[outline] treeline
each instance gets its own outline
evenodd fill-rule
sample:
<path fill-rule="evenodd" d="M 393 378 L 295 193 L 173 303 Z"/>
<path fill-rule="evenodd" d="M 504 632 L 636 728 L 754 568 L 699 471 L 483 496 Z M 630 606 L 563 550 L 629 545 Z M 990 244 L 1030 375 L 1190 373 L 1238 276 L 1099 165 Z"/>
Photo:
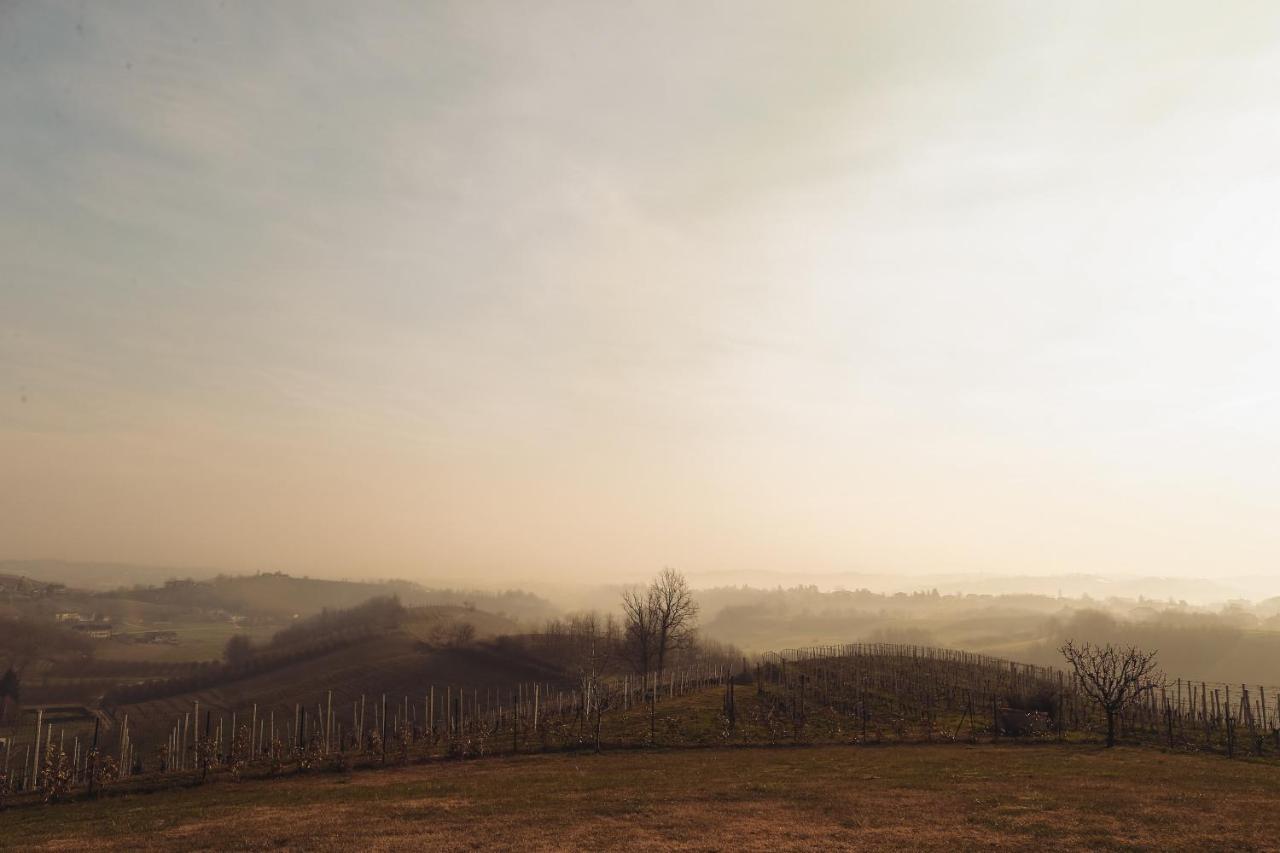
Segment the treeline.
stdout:
<path fill-rule="evenodd" d="M 1083 611 L 1049 623 L 1044 641 L 1033 647 L 1025 657 L 1034 663 L 1057 664 L 1061 659 L 1058 650 L 1067 639 L 1074 638 L 1096 644 L 1109 643 L 1158 651 L 1161 667 L 1169 676 L 1232 683 L 1254 683 L 1258 677 L 1275 672 L 1275 661 L 1280 659 L 1280 633 L 1240 628 L 1212 616 L 1161 615 L 1142 621 L 1121 619 L 1100 611 Z"/>
<path fill-rule="evenodd" d="M 731 665 L 742 662 L 741 652 L 732 645 L 708 639 L 697 632 L 696 625 L 699 607 L 684 577 L 673 570 L 664 570 L 646 587 L 624 591 L 622 598 L 622 617 L 591 611 L 547 621 L 541 633 L 506 639 L 507 643 L 587 680 L 630 674 L 642 679 L 659 678 L 669 670 L 696 665 Z"/>
<path fill-rule="evenodd" d="M 21 671 L 34 661 L 43 660 L 47 661 L 70 657 L 82 659 L 91 655 L 93 651 L 92 642 L 82 635 L 68 628 L 42 620 L 0 616 L 0 669 L 11 667 Z"/>
<path fill-rule="evenodd" d="M 630 661 L 635 655 L 629 649 L 624 624 L 612 615 L 590 611 L 546 621 L 541 632 L 502 638 L 508 644 L 522 648 L 532 655 L 558 666 L 572 668 L 573 663 L 596 658 L 605 674 L 617 675 L 634 668 Z M 682 667 L 696 661 L 730 665 L 741 662 L 744 654 L 735 646 L 691 632 L 672 648 L 672 664 Z"/>
<path fill-rule="evenodd" d="M 365 600 L 387 594 L 387 586 L 383 584 L 296 578 L 283 573 L 267 573 L 245 576 L 218 576 L 208 580 L 172 579 L 159 586 L 136 586 L 103 594 L 103 598 L 116 598 L 200 610 L 223 610 L 235 614 L 285 619 L 313 614 L 326 608 L 348 607 Z"/>
<path fill-rule="evenodd" d="M 429 589 L 408 581 L 349 581 L 294 577 L 281 572 L 239 576 L 221 575 L 208 580 L 170 580 L 159 586 L 136 586 L 105 593 L 102 597 L 205 610 L 220 609 L 237 614 L 279 620 L 310 616 L 324 611 L 352 608 L 369 599 L 397 597 L 405 606 L 448 606 L 482 610 L 515 619 L 537 621 L 553 614 L 555 610 L 550 603 L 536 595 L 519 590 L 492 592 L 475 590 Z"/>

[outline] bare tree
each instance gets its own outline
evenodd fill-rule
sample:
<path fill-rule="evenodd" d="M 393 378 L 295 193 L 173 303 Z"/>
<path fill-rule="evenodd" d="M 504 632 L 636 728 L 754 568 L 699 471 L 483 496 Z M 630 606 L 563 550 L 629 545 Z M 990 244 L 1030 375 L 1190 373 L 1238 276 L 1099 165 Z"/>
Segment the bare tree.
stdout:
<path fill-rule="evenodd" d="M 693 641 L 699 607 L 693 599 L 692 592 L 683 575 L 667 567 L 650 585 L 650 594 L 656 614 L 657 645 L 656 666 L 659 679 L 672 652 L 687 648 Z"/>
<path fill-rule="evenodd" d="M 647 677 L 653 670 L 653 662 L 656 657 L 657 632 L 656 627 L 656 612 L 652 605 L 650 590 L 635 588 L 623 591 L 622 602 L 624 625 L 621 652 L 636 673 L 642 677 Z"/>
<path fill-rule="evenodd" d="M 476 634 L 476 629 L 472 623 L 465 621 L 459 621 L 435 625 L 428 633 L 428 642 L 433 645 L 445 648 L 461 648 L 471 644 Z"/>
<path fill-rule="evenodd" d="M 1077 646 L 1074 640 L 1069 640 L 1059 650 L 1073 669 L 1077 680 L 1084 692 L 1103 709 L 1107 720 L 1106 747 L 1115 746 L 1116 718 L 1145 693 L 1158 687 L 1163 683 L 1163 678 L 1156 668 L 1156 651 L 1146 652 L 1132 646 L 1118 647 L 1111 644 L 1092 646 L 1088 642 Z"/>
<path fill-rule="evenodd" d="M 623 595 L 624 628 L 622 642 L 623 654 L 638 675 L 647 681 L 652 674 L 654 686 L 650 694 L 651 738 L 656 737 L 656 700 L 663 673 L 674 651 L 685 648 L 692 642 L 699 608 L 684 576 L 668 567 L 645 588 L 625 591 Z"/>

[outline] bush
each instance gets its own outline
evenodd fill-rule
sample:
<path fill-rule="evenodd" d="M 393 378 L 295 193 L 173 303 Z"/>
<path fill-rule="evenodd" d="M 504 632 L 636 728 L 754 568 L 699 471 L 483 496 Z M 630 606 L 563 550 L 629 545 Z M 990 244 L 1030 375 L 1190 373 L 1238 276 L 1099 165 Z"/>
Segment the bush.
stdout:
<path fill-rule="evenodd" d="M 1058 710 L 1060 698 L 1056 689 L 1048 685 L 1042 685 L 1036 688 L 1020 692 L 1005 694 L 1005 706 L 1011 709 L 1044 713 L 1056 720 L 1058 715 Z"/>
<path fill-rule="evenodd" d="M 251 639 L 245 635 L 235 635 L 229 638 L 224 648 L 223 657 L 227 664 L 233 667 L 238 667 L 248 663 L 253 654 L 253 645 Z"/>

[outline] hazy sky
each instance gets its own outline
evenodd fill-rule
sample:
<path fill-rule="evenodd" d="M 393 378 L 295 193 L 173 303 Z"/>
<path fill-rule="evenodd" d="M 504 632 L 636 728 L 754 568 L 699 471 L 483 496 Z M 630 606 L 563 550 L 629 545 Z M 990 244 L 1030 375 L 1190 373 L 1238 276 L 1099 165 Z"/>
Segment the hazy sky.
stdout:
<path fill-rule="evenodd" d="M 592 2 L 572 3 L 0 2 L 0 557 L 52 557 L 375 575 L 616 578 L 658 570 L 1086 572 L 1212 576 L 1276 571 L 1280 546 L 1280 6 L 1220 4 Z"/>

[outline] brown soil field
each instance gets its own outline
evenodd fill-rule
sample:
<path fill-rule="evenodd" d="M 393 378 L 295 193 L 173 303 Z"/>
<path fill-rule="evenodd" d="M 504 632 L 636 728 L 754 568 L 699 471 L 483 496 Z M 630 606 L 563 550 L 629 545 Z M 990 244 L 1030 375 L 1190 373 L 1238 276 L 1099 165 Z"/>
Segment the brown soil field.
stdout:
<path fill-rule="evenodd" d="M 1273 764 L 1121 747 L 1113 750 L 1077 744 L 946 745 L 764 747 L 648 750 L 515 756 L 237 782 L 225 777 L 203 787 L 172 789 L 55 806 L 23 806 L 0 817 L 0 844 L 6 848 L 184 850 L 192 849 L 441 850 L 483 849 L 878 850 L 1280 850 L 1280 769 Z"/>

